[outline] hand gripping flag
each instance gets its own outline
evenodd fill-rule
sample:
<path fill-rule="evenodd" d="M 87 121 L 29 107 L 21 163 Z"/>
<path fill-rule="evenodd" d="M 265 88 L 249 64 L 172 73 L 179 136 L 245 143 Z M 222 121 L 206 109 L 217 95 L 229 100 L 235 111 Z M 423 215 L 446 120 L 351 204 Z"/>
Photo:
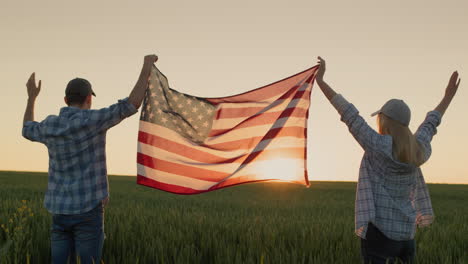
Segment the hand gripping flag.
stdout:
<path fill-rule="evenodd" d="M 143 185 L 178 194 L 195 194 L 249 182 L 270 181 L 286 181 L 309 185 L 306 166 L 307 124 L 311 90 L 318 66 L 313 67 L 295 75 L 269 85 L 237 95 L 219 98 L 203 98 L 181 93 L 169 87 L 168 80 L 154 65 L 150 75 L 149 86 L 143 103 L 139 128 L 137 162 L 137 183 Z"/>

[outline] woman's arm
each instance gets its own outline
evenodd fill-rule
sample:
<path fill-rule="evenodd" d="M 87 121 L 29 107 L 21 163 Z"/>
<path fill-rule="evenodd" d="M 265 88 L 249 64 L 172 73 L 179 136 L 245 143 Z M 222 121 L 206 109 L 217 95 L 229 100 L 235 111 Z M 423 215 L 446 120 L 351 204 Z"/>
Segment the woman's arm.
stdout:
<path fill-rule="evenodd" d="M 329 101 L 333 100 L 332 99 L 336 94 L 336 93 L 323 79 L 326 68 L 326 64 L 324 60 L 320 57 L 318 57 L 318 62 L 320 66 L 316 76 L 316 81 L 322 91 Z"/>
<path fill-rule="evenodd" d="M 385 147 L 390 145 L 388 143 L 389 138 L 378 134 L 375 130 L 371 128 L 359 114 L 358 110 L 342 96 L 336 93 L 323 79 L 326 68 L 325 61 L 320 57 L 318 57 L 320 66 L 316 76 L 316 81 L 322 91 L 341 116 L 341 120 L 348 126 L 349 130 L 353 136 L 363 148 L 364 150 L 385 151 Z"/>
<path fill-rule="evenodd" d="M 461 80 L 458 76 L 458 72 L 456 71 L 452 74 L 446 89 L 445 94 L 442 100 L 439 104 L 434 110 L 439 112 L 443 116 L 446 110 L 450 104 L 458 89 Z"/>

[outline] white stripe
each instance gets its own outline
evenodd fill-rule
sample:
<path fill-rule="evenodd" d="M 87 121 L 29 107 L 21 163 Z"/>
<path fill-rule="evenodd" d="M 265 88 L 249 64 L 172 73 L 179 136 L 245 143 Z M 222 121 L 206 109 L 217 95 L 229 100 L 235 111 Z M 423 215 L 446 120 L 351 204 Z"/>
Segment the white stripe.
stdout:
<path fill-rule="evenodd" d="M 255 123 L 255 117 L 247 121 L 245 120 L 247 119 L 254 115 L 250 115 L 252 116 L 233 118 L 224 118 L 217 120 L 214 121 L 212 127 L 213 131 L 215 129 L 229 129 L 234 127 L 238 125 L 244 121 L 248 122 Z M 306 118 L 305 114 L 303 117 L 288 117 L 291 118 L 295 118 L 304 119 Z M 308 107 L 308 106 L 304 108 L 299 108 L 302 110 L 307 111 Z M 277 111 L 278 116 L 282 115 L 281 114 L 281 112 Z M 270 111 L 273 112 L 277 112 L 275 111 Z"/>
<path fill-rule="evenodd" d="M 223 173 L 231 173 L 239 167 L 240 163 L 225 163 L 221 164 L 211 163 L 205 163 L 171 152 L 146 144 L 139 142 L 138 145 L 138 152 L 155 158 L 174 163 L 186 165 L 201 169 L 206 169 Z M 287 142 L 287 138 L 282 138 L 281 142 L 274 140 L 266 147 L 267 155 L 274 155 L 274 153 L 278 153 L 279 156 L 285 153 L 280 150 L 286 147 L 291 148 L 295 147 L 300 148 L 305 148 L 305 142 L 303 138 L 300 142 L 292 141 L 294 142 Z M 232 158 L 250 154 L 253 148 L 248 150 L 219 151 L 215 151 L 219 154 L 222 154 L 225 159 Z M 206 149 L 204 151 L 209 153 L 214 152 Z M 278 150 L 278 152 L 269 152 L 273 150 Z"/>
<path fill-rule="evenodd" d="M 190 188 L 198 190 L 207 190 L 212 186 L 216 184 L 215 182 L 205 181 L 189 177 L 168 173 L 150 168 L 140 164 L 137 164 L 137 170 L 139 175 L 164 183 L 168 184 L 177 185 L 183 187 Z"/>
<path fill-rule="evenodd" d="M 244 167 L 233 175 L 226 177 L 223 181 L 241 178 L 241 181 L 270 180 L 277 180 L 290 181 L 302 183 L 304 182 L 304 164 L 303 160 L 295 159 L 280 159 L 276 160 L 272 160 L 255 162 Z M 137 163 L 137 170 L 139 175 L 164 183 L 199 190 L 206 190 L 219 183 L 211 182 L 165 172 L 153 169 Z"/>
<path fill-rule="evenodd" d="M 205 140 L 204 144 L 211 146 L 216 144 L 245 139 L 245 138 L 249 138 L 263 136 L 272 128 L 281 127 L 279 126 L 273 126 L 269 123 L 268 125 L 256 126 L 255 127 L 239 128 L 219 136 L 210 137 Z M 144 121 L 140 121 L 139 130 L 146 133 L 154 134 L 172 141 L 180 143 L 189 146 L 194 147 L 199 145 L 193 142 L 174 131 L 165 127 L 159 125 Z M 303 118 L 290 117 L 288 119 L 283 127 L 304 127 L 307 121 Z"/>
<path fill-rule="evenodd" d="M 257 101 L 240 102 L 230 103 L 221 103 L 217 105 L 218 108 L 222 107 L 223 108 L 227 108 L 227 109 L 231 108 L 252 107 L 256 107 L 267 106 L 276 101 L 285 93 L 288 91 L 286 90 L 281 93 L 277 95 L 272 96 L 272 97 Z M 305 94 L 306 92 L 307 94 L 312 87 L 313 86 L 309 85 L 308 86 L 305 90 Z M 279 99 L 282 101 L 291 101 L 291 98 L 287 98 L 285 99 Z M 305 101 L 309 101 L 308 99 L 302 98 L 297 98 L 293 100 L 296 100 L 301 99 Z M 300 89 L 297 91 L 301 91 L 304 90 L 304 89 Z M 292 97 L 294 96 L 294 92 L 291 96 Z"/>
<path fill-rule="evenodd" d="M 304 128 L 306 123 L 306 118 L 290 117 L 285 117 L 276 120 L 275 124 L 270 124 L 240 128 L 227 131 L 221 135 L 208 137 L 205 141 L 205 144 L 210 145 L 232 141 L 247 138 L 259 136 L 264 136 L 269 130 L 282 127 L 300 127 Z M 284 124 L 280 121 L 283 121 L 286 120 Z"/>

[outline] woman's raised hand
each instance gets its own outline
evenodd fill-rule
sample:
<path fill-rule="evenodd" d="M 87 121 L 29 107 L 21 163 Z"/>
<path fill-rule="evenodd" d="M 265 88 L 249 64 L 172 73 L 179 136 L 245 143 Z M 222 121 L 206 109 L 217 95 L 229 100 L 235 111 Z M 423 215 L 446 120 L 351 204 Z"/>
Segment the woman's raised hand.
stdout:
<path fill-rule="evenodd" d="M 324 59 L 319 56 L 316 58 L 318 59 L 319 69 L 317 72 L 316 79 L 318 81 L 323 81 L 324 74 L 326 69 L 326 63 Z"/>

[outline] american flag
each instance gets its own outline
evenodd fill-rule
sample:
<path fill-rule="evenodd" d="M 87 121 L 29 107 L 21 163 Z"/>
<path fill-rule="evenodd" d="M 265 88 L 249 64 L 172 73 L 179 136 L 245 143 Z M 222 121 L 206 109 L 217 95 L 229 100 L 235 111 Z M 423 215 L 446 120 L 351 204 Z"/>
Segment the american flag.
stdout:
<path fill-rule="evenodd" d="M 154 65 L 150 75 L 149 85 L 143 104 L 139 127 L 137 163 L 137 183 L 143 185 L 178 194 L 195 194 L 249 182 L 268 181 L 282 181 L 293 182 L 309 185 L 306 166 L 307 124 L 311 90 L 318 65 L 297 74 L 266 86 L 237 95 L 219 98 L 203 98 L 181 93 L 169 87 L 168 79 Z"/>

